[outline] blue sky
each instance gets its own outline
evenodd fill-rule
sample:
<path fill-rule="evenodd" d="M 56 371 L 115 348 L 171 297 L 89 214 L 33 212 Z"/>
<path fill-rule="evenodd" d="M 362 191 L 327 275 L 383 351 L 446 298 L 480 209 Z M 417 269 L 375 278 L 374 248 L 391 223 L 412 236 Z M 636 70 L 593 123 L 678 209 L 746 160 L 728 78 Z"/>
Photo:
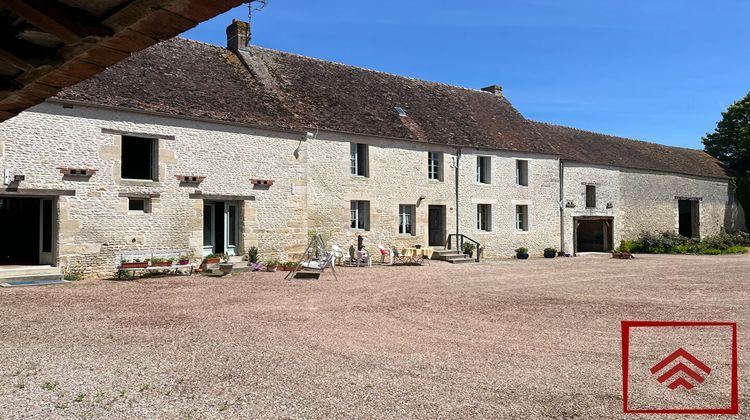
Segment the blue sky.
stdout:
<path fill-rule="evenodd" d="M 266 8 L 253 14 L 252 44 L 411 77 L 474 88 L 500 83 L 506 96 L 527 118 L 601 132 L 684 147 L 701 148 L 700 137 L 714 128 L 722 110 L 750 91 L 750 0 L 570 0 L 479 1 L 459 2 L 416 0 L 342 1 L 270 0 Z M 247 19 L 247 7 L 241 6 L 183 33 L 183 37 L 225 46 L 225 28 L 232 18 Z"/>

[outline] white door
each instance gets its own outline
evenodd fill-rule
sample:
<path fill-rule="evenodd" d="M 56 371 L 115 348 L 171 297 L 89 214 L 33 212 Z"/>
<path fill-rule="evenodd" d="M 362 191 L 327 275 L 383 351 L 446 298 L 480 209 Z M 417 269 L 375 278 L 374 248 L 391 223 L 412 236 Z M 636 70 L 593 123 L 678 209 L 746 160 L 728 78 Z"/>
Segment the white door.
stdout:
<path fill-rule="evenodd" d="M 225 253 L 231 256 L 237 255 L 238 245 L 238 233 L 239 229 L 238 216 L 238 206 L 234 203 L 225 203 L 224 210 L 224 215 L 225 243 L 224 245 Z"/>
<path fill-rule="evenodd" d="M 203 256 L 205 256 L 214 253 L 215 229 L 215 207 L 213 203 L 204 203 L 203 214 Z"/>
<path fill-rule="evenodd" d="M 54 265 L 54 252 L 53 254 L 54 244 L 55 216 L 55 207 L 52 199 L 40 199 L 39 212 L 39 218 L 40 222 L 39 231 L 39 264 L 44 265 Z"/>

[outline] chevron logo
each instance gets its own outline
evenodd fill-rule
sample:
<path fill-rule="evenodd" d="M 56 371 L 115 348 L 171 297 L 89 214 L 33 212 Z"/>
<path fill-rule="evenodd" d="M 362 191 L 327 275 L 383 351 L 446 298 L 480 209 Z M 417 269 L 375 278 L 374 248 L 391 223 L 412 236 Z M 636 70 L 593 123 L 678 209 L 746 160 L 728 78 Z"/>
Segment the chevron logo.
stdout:
<path fill-rule="evenodd" d="M 687 379 L 690 378 L 698 384 L 702 384 L 705 380 L 705 376 L 711 373 L 711 368 L 682 348 L 679 348 L 652 367 L 650 370 L 652 374 L 657 374 L 663 370 L 672 363 L 679 360 L 680 361 L 658 377 L 657 381 L 663 384 L 667 383 L 667 387 L 672 390 L 682 387 L 689 390 L 697 386 Z M 684 361 L 688 362 L 693 368 L 682 362 Z"/>

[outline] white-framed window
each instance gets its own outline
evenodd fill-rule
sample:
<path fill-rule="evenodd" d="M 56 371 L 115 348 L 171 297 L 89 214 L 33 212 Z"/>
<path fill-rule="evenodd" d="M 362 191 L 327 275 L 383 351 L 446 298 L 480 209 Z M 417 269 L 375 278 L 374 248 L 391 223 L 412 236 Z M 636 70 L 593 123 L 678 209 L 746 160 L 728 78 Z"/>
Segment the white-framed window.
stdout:
<path fill-rule="evenodd" d="M 430 151 L 428 154 L 428 179 L 433 180 L 439 181 L 443 181 L 443 153 L 439 152 L 434 152 Z"/>
<path fill-rule="evenodd" d="M 516 205 L 515 212 L 515 225 L 516 230 L 523 231 L 529 231 L 529 226 L 528 220 L 529 218 L 528 205 Z"/>
<path fill-rule="evenodd" d="M 145 198 L 128 197 L 128 209 L 130 212 L 151 213 L 150 199 Z"/>
<path fill-rule="evenodd" d="M 585 200 L 586 208 L 596 208 L 596 186 L 594 185 L 586 185 L 585 188 Z"/>
<path fill-rule="evenodd" d="M 350 166 L 352 175 L 367 177 L 369 176 L 368 157 L 368 145 L 359 143 L 350 143 Z"/>
<path fill-rule="evenodd" d="M 158 181 L 158 148 L 159 140 L 157 139 L 136 137 L 132 136 L 122 136 L 121 141 L 121 178 L 126 179 Z"/>
<path fill-rule="evenodd" d="M 476 216 L 477 224 L 477 230 L 482 231 L 490 232 L 492 229 L 491 223 L 492 219 L 492 209 L 490 204 L 477 204 L 477 218 Z"/>
<path fill-rule="evenodd" d="M 416 205 L 405 205 L 401 204 L 403 205 L 399 205 L 399 234 L 404 235 L 415 235 L 416 233 L 415 225 L 416 219 Z"/>
<path fill-rule="evenodd" d="M 491 184 L 491 158 L 488 156 L 477 156 L 477 182 L 484 184 Z"/>
<path fill-rule="evenodd" d="M 362 230 L 366 230 L 366 231 L 370 229 L 369 219 L 370 207 L 370 201 L 352 200 L 350 208 L 351 220 L 350 227 L 353 229 Z"/>
<path fill-rule="evenodd" d="M 516 160 L 516 185 L 521 186 L 529 186 L 529 160 Z"/>

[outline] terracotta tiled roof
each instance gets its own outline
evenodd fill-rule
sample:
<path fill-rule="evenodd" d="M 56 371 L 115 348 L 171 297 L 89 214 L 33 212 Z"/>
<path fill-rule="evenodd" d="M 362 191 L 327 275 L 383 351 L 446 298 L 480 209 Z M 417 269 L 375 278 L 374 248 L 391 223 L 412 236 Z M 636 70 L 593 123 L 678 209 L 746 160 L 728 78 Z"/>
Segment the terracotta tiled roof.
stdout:
<path fill-rule="evenodd" d="M 174 38 L 137 53 L 90 79 L 60 92 L 56 98 L 71 100 L 277 128 L 300 129 L 314 128 L 443 144 L 516 151 L 559 154 L 568 159 L 601 164 L 720 177 L 719 168 L 705 153 L 621 139 L 536 123 L 525 119 L 505 98 L 491 93 L 413 79 L 251 46 L 242 56 L 250 71 L 236 54 L 221 47 L 178 38 Z M 408 116 L 400 117 L 394 107 L 402 107 Z"/>
<path fill-rule="evenodd" d="M 719 161 L 701 150 L 667 146 L 643 141 L 623 138 L 561 126 L 537 122 L 532 122 L 539 132 L 554 149 L 561 159 L 591 164 L 678 173 L 709 177 L 727 178 L 727 173 Z"/>

